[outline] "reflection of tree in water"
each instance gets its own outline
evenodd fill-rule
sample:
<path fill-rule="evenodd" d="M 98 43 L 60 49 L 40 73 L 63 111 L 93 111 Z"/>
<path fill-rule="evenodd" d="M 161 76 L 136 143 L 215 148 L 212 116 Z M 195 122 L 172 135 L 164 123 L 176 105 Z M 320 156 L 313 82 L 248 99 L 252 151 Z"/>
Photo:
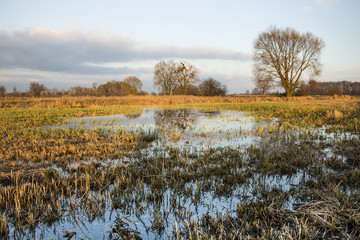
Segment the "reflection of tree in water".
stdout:
<path fill-rule="evenodd" d="M 143 114 L 141 113 L 137 114 L 126 114 L 125 117 L 129 119 L 137 119 L 138 118 Z"/>
<path fill-rule="evenodd" d="M 217 110 L 215 111 L 213 111 L 209 110 L 211 111 L 199 111 L 202 113 L 209 116 L 217 116 L 222 112 Z"/>
<path fill-rule="evenodd" d="M 140 117 L 142 115 L 143 111 L 141 109 L 141 113 L 135 114 L 125 114 L 124 116 L 129 119 L 136 119 Z"/>
<path fill-rule="evenodd" d="M 155 110 L 154 114 L 154 118 L 156 126 L 166 128 L 173 128 L 178 130 L 182 132 L 184 132 L 186 128 L 193 124 L 194 124 L 195 120 L 196 120 L 196 116 L 192 110 L 186 109 L 158 109 L 160 110 Z"/>

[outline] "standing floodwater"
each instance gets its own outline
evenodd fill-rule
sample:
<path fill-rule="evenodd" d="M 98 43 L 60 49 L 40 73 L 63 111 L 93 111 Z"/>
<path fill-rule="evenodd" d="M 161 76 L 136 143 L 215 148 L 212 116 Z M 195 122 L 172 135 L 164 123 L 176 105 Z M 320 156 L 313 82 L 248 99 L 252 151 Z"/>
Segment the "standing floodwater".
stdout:
<path fill-rule="evenodd" d="M 34 129 L 29 133 L 36 133 L 35 148 L 44 139 L 48 138 L 47 146 L 42 146 L 40 153 L 47 147 L 54 147 L 51 157 L 55 159 L 30 175 L 11 176 L 19 189 L 15 194 L 20 205 L 29 208 L 28 212 L 18 212 L 15 205 L 13 213 L 2 217 L 1 221 L 7 221 L 11 229 L 10 236 L 16 239 L 22 236 L 41 239 L 70 237 L 86 239 L 173 239 L 194 237 L 208 231 L 213 235 L 221 233 L 229 237 L 242 235 L 243 229 L 248 234 L 256 236 L 270 225 L 274 229 L 282 229 L 282 234 L 297 225 L 298 217 L 311 212 L 312 208 L 320 206 L 311 202 L 320 199 L 322 204 L 327 204 L 328 199 L 319 193 L 320 187 L 326 184 L 332 186 L 329 193 L 352 200 L 358 192 L 356 185 L 340 185 L 347 181 L 355 182 L 359 167 L 351 152 L 341 151 L 338 144 L 339 139 L 350 149 L 357 145 L 358 136 L 341 133 L 328 135 L 321 129 L 287 129 L 275 119 L 259 121 L 247 113 L 236 111 L 203 111 L 191 109 L 145 109 L 134 114 L 68 119 L 65 124 Z M 10 186 L 1 191 L 8 191 L 1 196 L 7 197 L 14 187 Z M 262 225 L 256 221 L 262 217 L 268 224 Z M 326 205 L 316 211 L 330 212 Z M 49 186 L 44 189 L 39 183 Z M 31 203 L 25 206 L 26 199 Z M 22 213 L 25 217 L 19 218 Z"/>
<path fill-rule="evenodd" d="M 121 129 L 127 132 L 138 134 L 151 134 L 156 135 L 157 139 L 153 144 L 153 147 L 169 147 L 169 146 L 191 150 L 203 150 L 207 148 L 228 147 L 247 147 L 259 138 L 256 135 L 257 129 L 270 126 L 268 122 L 258 122 L 248 114 L 242 112 L 232 111 L 204 111 L 189 109 L 145 109 L 141 114 L 121 115 L 94 117 L 88 117 L 77 119 L 71 119 L 68 124 L 55 127 L 58 128 L 83 128 L 87 129 L 108 128 L 115 130 Z"/>

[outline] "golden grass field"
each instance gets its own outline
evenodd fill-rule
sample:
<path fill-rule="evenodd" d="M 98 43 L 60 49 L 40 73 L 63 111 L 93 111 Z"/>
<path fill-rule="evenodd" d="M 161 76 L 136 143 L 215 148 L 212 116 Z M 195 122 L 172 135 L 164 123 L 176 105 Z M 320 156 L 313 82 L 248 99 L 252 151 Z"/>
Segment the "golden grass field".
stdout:
<path fill-rule="evenodd" d="M 235 104 L 246 103 L 272 102 L 281 103 L 286 103 L 290 105 L 312 106 L 315 107 L 349 109 L 360 108 L 360 97 L 356 96 L 314 96 L 292 97 L 258 96 L 246 95 L 219 97 L 184 96 L 180 95 L 170 96 L 158 96 L 149 95 L 145 96 L 108 97 L 67 97 L 69 96 L 54 98 L 9 98 L 0 100 L 0 108 L 55 108 L 59 107 L 66 108 L 95 107 L 119 105 L 132 105 L 148 107 L 153 106 L 178 105 L 193 104 L 231 103 Z"/>

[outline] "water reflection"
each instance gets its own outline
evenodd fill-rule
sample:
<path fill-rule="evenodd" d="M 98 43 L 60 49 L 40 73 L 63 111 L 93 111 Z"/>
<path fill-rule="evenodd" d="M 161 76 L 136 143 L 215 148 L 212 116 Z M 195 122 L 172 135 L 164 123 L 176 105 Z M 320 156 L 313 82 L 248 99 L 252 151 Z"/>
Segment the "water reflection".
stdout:
<path fill-rule="evenodd" d="M 254 133 L 259 125 L 252 117 L 247 115 L 242 112 L 232 111 L 202 111 L 190 109 L 159 109 L 154 111 L 154 121 L 157 128 L 161 132 L 159 141 L 153 142 L 152 146 L 144 151 L 154 154 L 154 149 L 167 149 L 171 147 L 178 149 L 179 151 L 192 152 L 202 151 L 210 148 L 227 147 L 238 147 L 245 148 L 259 139 Z"/>
<path fill-rule="evenodd" d="M 154 111 L 154 117 L 155 125 L 158 127 L 168 129 L 174 129 L 183 132 L 190 126 L 194 124 L 197 118 L 197 116 L 193 110 L 187 109 L 158 109 Z"/>
<path fill-rule="evenodd" d="M 142 113 L 136 114 L 105 116 L 80 118 L 70 119 L 68 124 L 57 126 L 50 126 L 47 128 L 57 129 L 80 128 L 88 129 L 107 128 L 111 131 L 116 131 L 120 129 L 130 133 L 139 134 L 146 137 L 150 137 L 157 139 L 145 150 L 151 152 L 155 148 L 166 149 L 166 147 L 175 147 L 182 151 L 183 149 L 196 151 L 210 148 L 223 147 L 246 147 L 258 140 L 257 132 L 262 129 L 266 129 L 268 123 L 262 123 L 256 122 L 254 118 L 242 112 L 234 111 L 202 111 L 191 109 L 144 109 Z"/>
<path fill-rule="evenodd" d="M 220 111 L 200 111 L 200 113 L 202 113 L 206 115 L 212 116 L 216 116 L 220 114 L 222 112 Z"/>
<path fill-rule="evenodd" d="M 137 118 L 141 117 L 142 113 L 138 113 L 140 114 L 129 114 L 123 115 L 128 119 L 132 119 L 130 120 L 139 119 Z"/>
<path fill-rule="evenodd" d="M 146 109 L 140 114 L 118 115 L 75 119 L 66 127 L 73 128 L 83 127 L 92 129 L 103 128 L 115 131 L 119 129 L 146 137 L 155 136 L 155 140 L 145 144 L 130 154 L 118 159 L 101 160 L 100 168 L 118 168 L 123 170 L 135 168 L 133 171 L 144 177 L 132 186 L 125 186 L 126 181 L 111 185 L 107 191 L 109 200 L 102 196 L 104 215 L 100 218 L 86 218 L 88 212 L 81 210 L 76 219 L 81 219 L 82 225 L 65 220 L 60 224 L 39 231 L 49 235 L 53 235 L 67 229 L 72 229 L 80 235 L 85 232 L 95 239 L 99 239 L 112 233 L 128 231 L 136 234 L 145 239 L 165 238 L 171 234 L 177 221 L 181 229 L 184 219 L 201 218 L 205 213 L 215 217 L 218 211 L 228 210 L 234 213 L 238 203 L 248 198 L 253 199 L 258 195 L 252 195 L 253 189 L 258 189 L 267 181 L 265 178 L 235 186 L 233 190 L 225 192 L 217 177 L 208 176 L 202 180 L 191 181 L 190 178 L 174 188 L 162 184 L 163 174 L 168 174 L 164 179 L 168 182 L 167 176 L 181 176 L 183 170 L 185 177 L 188 173 L 187 164 L 195 163 L 200 156 L 206 156 L 207 165 L 201 166 L 199 170 L 209 173 L 216 173 L 226 160 L 230 164 L 234 163 L 227 153 L 215 158 L 218 149 L 227 148 L 242 150 L 257 141 L 258 137 L 254 133 L 259 124 L 255 119 L 241 112 L 231 111 L 200 111 L 188 109 Z M 162 170 L 161 175 L 158 174 L 157 159 L 163 160 L 167 158 L 171 159 L 171 164 Z M 289 182 L 290 180 L 282 179 L 277 182 L 269 182 L 270 187 Z M 244 171 L 237 165 L 233 165 L 232 171 Z M 77 169 L 76 165 L 69 165 L 69 169 Z M 211 153 L 213 159 L 207 161 Z M 157 167 L 151 168 L 153 162 Z M 157 189 L 157 184 L 162 187 Z M 206 186 L 218 186 L 212 188 Z M 124 220 L 129 223 L 125 225 Z M 98 196 L 95 192 L 93 196 Z M 130 216 L 125 218 L 121 216 Z"/>

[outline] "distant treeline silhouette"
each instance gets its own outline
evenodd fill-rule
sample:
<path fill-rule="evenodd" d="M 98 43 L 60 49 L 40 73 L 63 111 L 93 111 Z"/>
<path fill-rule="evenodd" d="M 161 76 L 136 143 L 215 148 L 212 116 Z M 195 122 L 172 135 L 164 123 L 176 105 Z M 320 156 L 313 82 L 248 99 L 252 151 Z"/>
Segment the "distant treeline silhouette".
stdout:
<path fill-rule="evenodd" d="M 37 82 L 31 82 L 29 85 L 29 90 L 23 92 L 19 91 L 14 86 L 12 93 L 7 93 L 5 86 L 0 86 L 0 97 L 48 97 L 71 96 L 116 96 L 139 95 L 148 95 L 149 93 L 140 89 L 143 87 L 141 80 L 135 77 L 129 77 L 121 81 L 112 80 L 102 84 L 93 83 L 93 87 L 86 87 L 78 86 L 72 87 L 67 90 L 59 90 L 56 88 L 50 89 L 45 87 L 45 85 Z M 227 92 L 227 87 L 213 78 L 209 77 L 209 78 L 202 80 L 198 85 L 194 84 L 187 85 L 185 95 L 206 96 L 224 96 Z M 182 89 L 175 87 L 171 94 L 174 95 L 179 95 L 183 94 Z M 165 94 L 161 92 L 160 95 Z M 154 95 L 157 93 L 151 93 Z"/>
<path fill-rule="evenodd" d="M 313 80 L 309 80 L 308 84 L 302 83 L 299 87 L 296 92 L 296 95 L 300 96 L 307 95 L 360 95 L 360 82 L 341 81 L 333 82 L 320 82 Z"/>
<path fill-rule="evenodd" d="M 18 91 L 15 86 L 12 93 L 7 93 L 5 86 L 0 86 L 0 97 L 28 97 L 32 96 L 39 97 L 77 96 L 115 96 L 138 95 L 148 95 L 149 93 L 141 90 L 142 85 L 141 81 L 130 84 L 125 81 L 117 81 L 113 80 L 106 83 L 98 85 L 95 82 L 91 88 L 78 86 L 69 88 L 67 91 L 63 90 L 59 91 L 57 88 L 49 89 L 42 84 L 35 82 L 31 82 L 29 86 L 29 90 L 24 92 Z M 312 80 L 307 83 L 302 82 L 295 92 L 295 96 L 318 95 L 360 95 L 360 82 L 341 81 L 335 82 L 320 82 Z M 221 84 L 220 82 L 212 78 L 202 80 L 198 85 L 189 85 L 186 95 L 205 96 L 224 96 L 227 92 L 226 86 Z M 175 90 L 173 94 L 182 94 Z M 255 91 L 253 91 L 253 94 L 262 94 Z"/>

